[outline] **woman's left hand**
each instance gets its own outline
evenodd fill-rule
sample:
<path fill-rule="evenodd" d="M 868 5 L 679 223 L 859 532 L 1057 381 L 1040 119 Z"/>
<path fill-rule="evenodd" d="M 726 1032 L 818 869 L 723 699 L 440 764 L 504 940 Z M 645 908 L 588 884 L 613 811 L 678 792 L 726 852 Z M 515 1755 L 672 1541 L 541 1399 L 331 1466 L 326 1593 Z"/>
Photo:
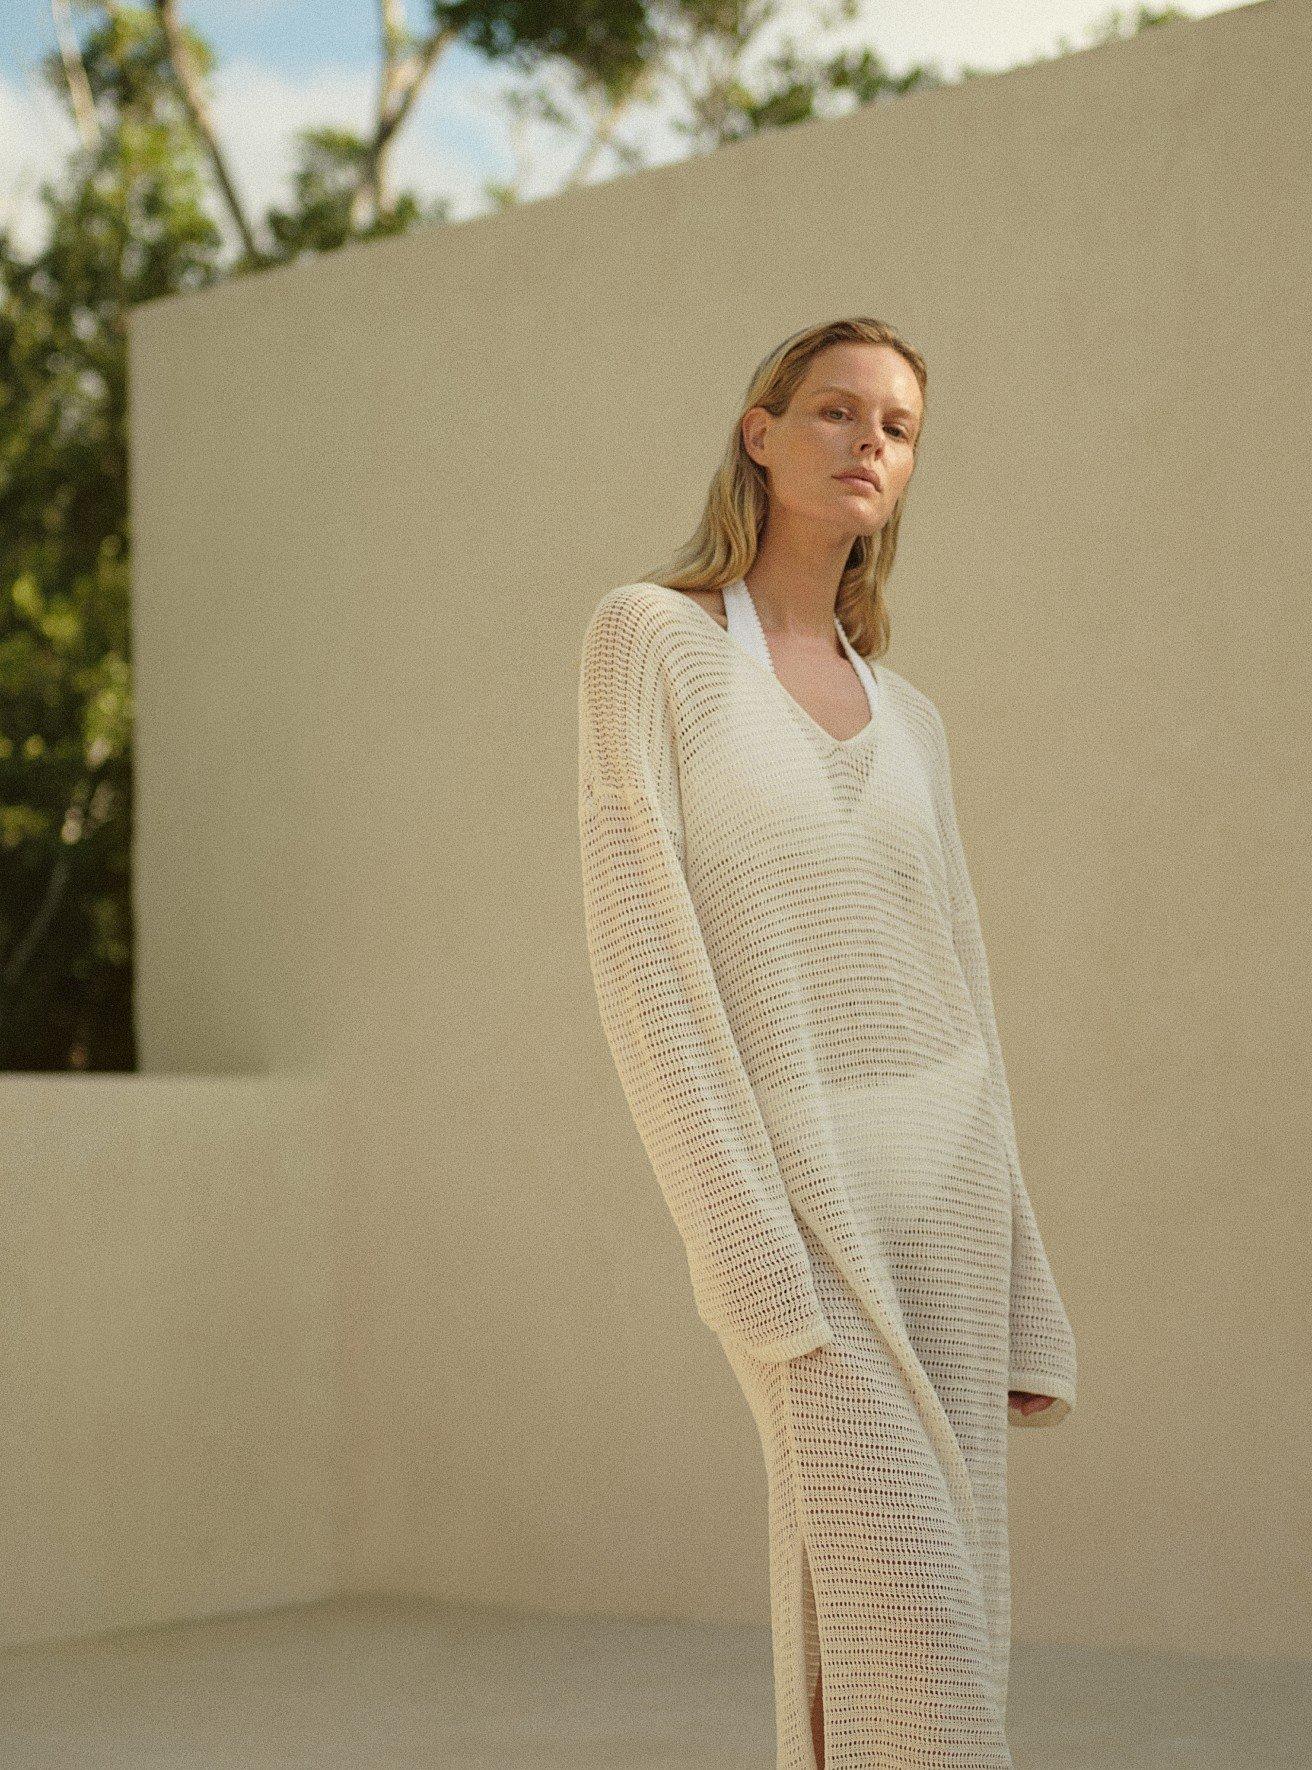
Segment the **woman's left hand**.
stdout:
<path fill-rule="evenodd" d="M 1025 1415 L 1041 1411 L 1052 1404 L 1052 1397 L 1032 1392 L 1009 1390 L 1008 1395 L 1009 1404 Z"/>

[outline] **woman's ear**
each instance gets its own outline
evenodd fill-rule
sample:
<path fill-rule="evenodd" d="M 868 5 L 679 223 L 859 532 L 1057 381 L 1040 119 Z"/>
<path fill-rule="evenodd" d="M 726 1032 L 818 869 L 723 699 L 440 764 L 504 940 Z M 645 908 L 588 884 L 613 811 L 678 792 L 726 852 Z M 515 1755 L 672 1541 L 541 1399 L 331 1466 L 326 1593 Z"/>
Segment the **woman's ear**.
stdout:
<path fill-rule="evenodd" d="M 744 416 L 740 424 L 740 430 L 744 447 L 750 458 L 758 465 L 764 465 L 760 455 L 769 423 L 770 415 L 761 408 L 753 407 Z"/>

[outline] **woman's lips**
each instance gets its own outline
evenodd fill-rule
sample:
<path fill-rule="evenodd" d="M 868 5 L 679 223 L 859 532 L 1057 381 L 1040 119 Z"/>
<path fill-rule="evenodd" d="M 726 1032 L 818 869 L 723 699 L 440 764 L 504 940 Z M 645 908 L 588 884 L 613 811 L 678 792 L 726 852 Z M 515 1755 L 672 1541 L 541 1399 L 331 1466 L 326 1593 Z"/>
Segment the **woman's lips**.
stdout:
<path fill-rule="evenodd" d="M 851 474 L 835 475 L 841 482 L 860 487 L 873 493 L 878 490 L 873 481 L 863 476 Z"/>

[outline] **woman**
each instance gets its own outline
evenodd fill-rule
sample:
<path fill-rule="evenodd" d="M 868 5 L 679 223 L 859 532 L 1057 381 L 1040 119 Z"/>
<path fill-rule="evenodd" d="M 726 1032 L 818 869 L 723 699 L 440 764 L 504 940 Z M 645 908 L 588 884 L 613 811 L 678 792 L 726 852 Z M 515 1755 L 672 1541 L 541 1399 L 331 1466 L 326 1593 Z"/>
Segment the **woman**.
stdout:
<path fill-rule="evenodd" d="M 686 1248 L 697 1312 L 718 1337 L 754 1415 L 766 1458 L 779 1770 L 1002 1770 L 1013 1763 L 1004 1733 L 1011 1612 L 1005 1490 L 1005 1425 L 1054 1425 L 1075 1406 L 1076 1349 L 1023 1182 L 976 907 L 955 818 L 945 726 L 932 700 L 882 661 L 890 631 L 885 592 L 922 428 L 927 373 L 922 357 L 883 322 L 861 317 L 809 328 L 780 344 L 757 369 L 701 521 L 678 569 L 607 592 L 589 620 L 580 672 L 580 824 L 587 940 L 601 1016 L 628 1103 Z"/>

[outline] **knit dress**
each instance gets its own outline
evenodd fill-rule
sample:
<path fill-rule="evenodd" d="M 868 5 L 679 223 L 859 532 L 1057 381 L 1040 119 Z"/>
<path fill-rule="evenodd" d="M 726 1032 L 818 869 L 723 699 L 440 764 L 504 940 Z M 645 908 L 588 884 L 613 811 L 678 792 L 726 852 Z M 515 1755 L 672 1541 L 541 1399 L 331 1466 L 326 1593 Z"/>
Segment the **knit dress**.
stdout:
<path fill-rule="evenodd" d="M 686 1251 L 694 1306 L 717 1336 L 756 1421 L 766 1465 L 778 1770 L 817 1770 L 808 1717 L 822 1665 L 826 1770 L 1005 1770 L 1010 1591 L 1006 1512 L 1006 1426 L 1054 1426 L 1075 1406 L 1076 1347 L 1022 1178 L 976 903 L 955 818 L 945 726 L 932 700 L 887 664 L 863 660 L 836 619 L 837 638 L 865 685 L 872 716 L 854 737 L 836 739 L 779 681 L 745 580 L 724 587 L 728 631 L 685 593 L 647 581 L 618 586 L 600 598 L 584 634 L 579 682 L 579 817 L 586 941 L 602 1024 L 629 1108 Z M 1008 1413 L 1008 1388 L 1057 1398 L 1037 1414 Z"/>

